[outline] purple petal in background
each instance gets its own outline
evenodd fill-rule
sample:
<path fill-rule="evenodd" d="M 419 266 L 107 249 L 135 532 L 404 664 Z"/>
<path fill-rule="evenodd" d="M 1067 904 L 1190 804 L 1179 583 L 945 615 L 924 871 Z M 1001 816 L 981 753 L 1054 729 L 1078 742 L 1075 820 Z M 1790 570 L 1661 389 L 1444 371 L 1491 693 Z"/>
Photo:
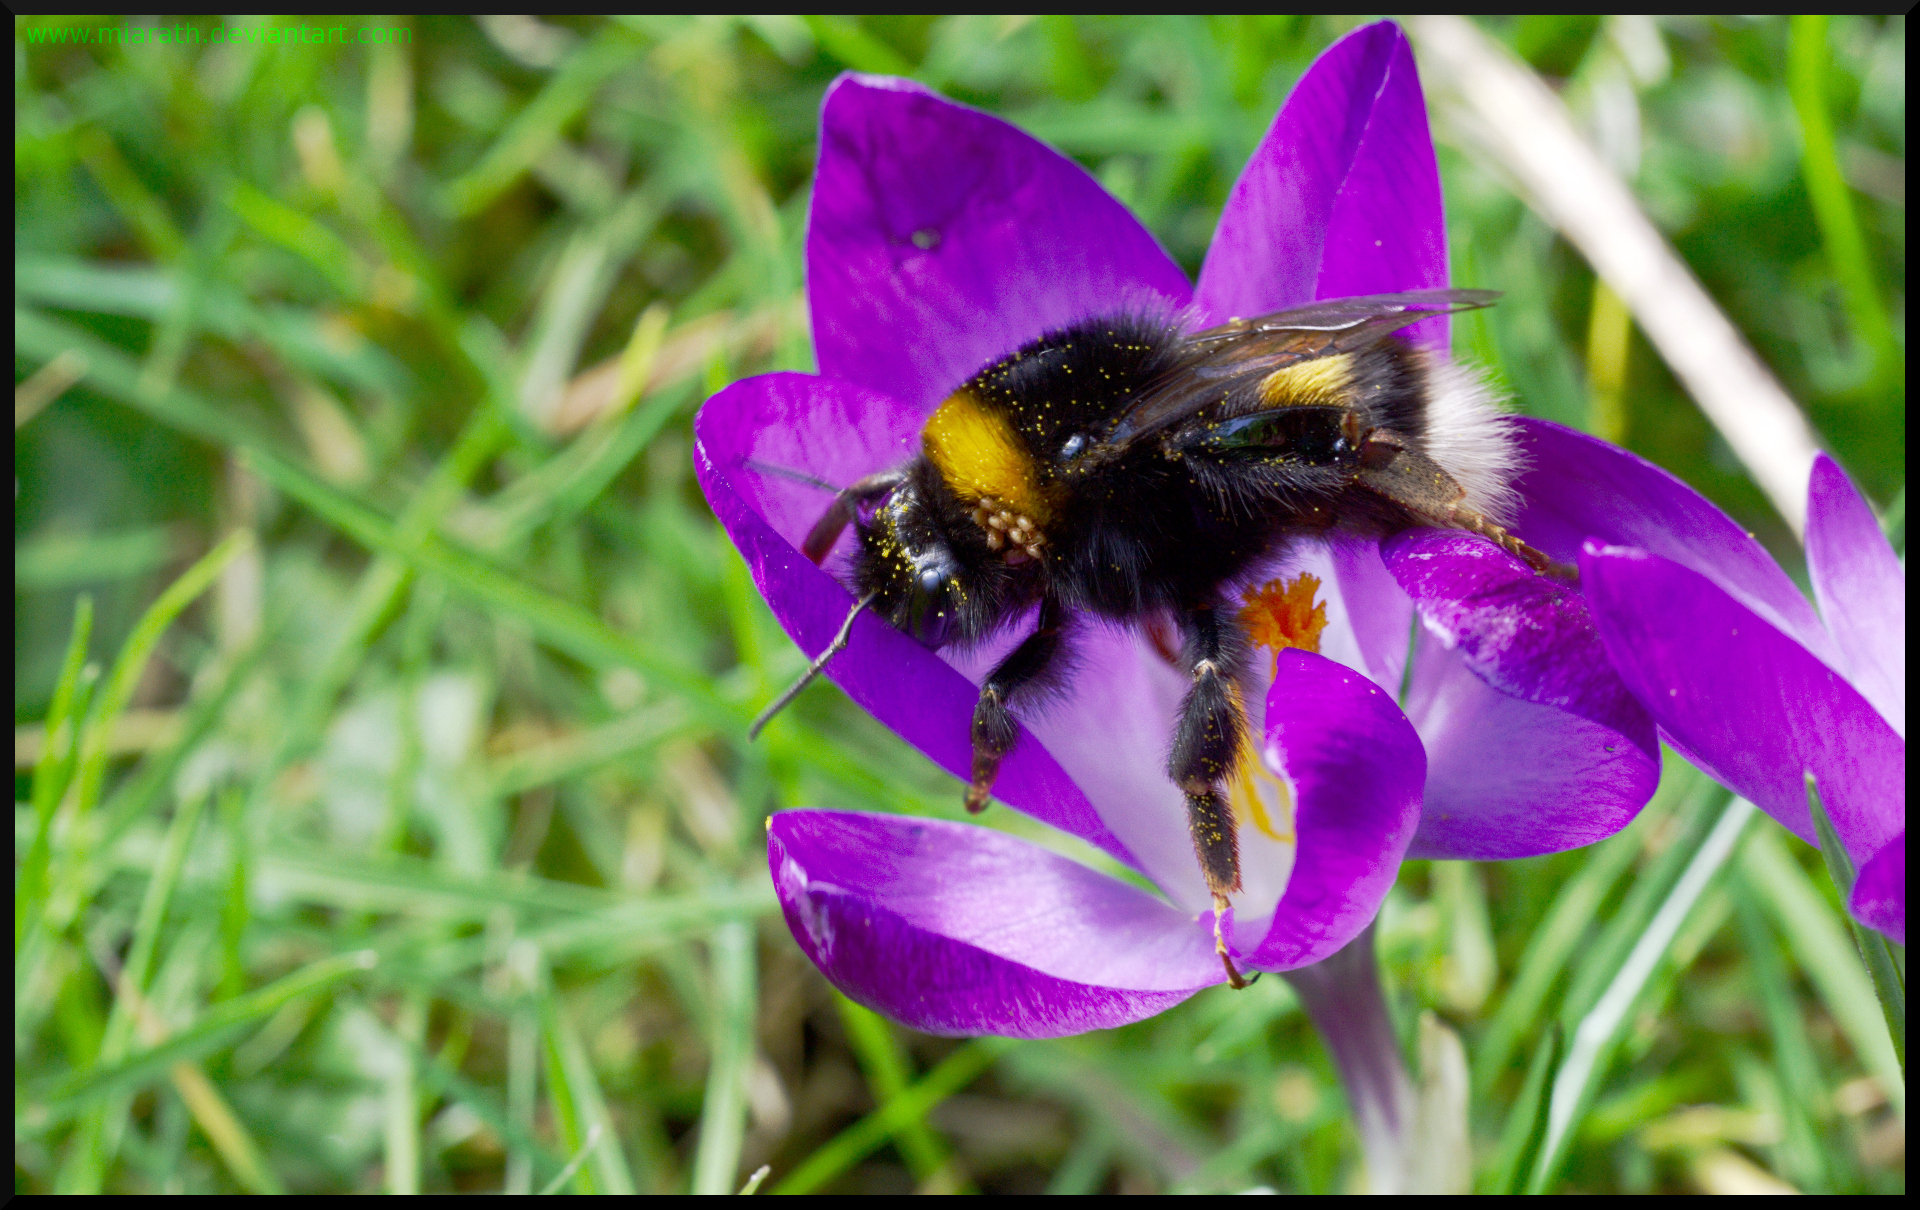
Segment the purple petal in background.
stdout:
<path fill-rule="evenodd" d="M 1461 656 L 1468 667 L 1495 688 L 1526 701 L 1557 707 L 1635 739 L 1643 749 L 1654 745 L 1652 723 L 1610 665 L 1582 597 L 1572 589 L 1534 572 L 1523 562 L 1480 536 L 1452 530 L 1409 529 L 1382 542 L 1384 564 L 1415 603 L 1427 631 Z"/>
<path fill-rule="evenodd" d="M 1224 977 L 1211 941 L 1211 921 L 1196 919 L 1124 883 L 1010 836 L 979 827 L 919 818 L 808 810 L 777 813 L 769 827 L 769 867 L 791 931 L 813 962 L 848 996 L 922 1032 L 959 1036 L 989 1033 L 1013 1037 L 1053 1037 L 1116 1026 L 1157 1014 Z"/>
<path fill-rule="evenodd" d="M 696 472 L 706 496 L 782 626 L 809 655 L 825 649 L 854 601 L 842 584 L 800 554 L 797 547 L 830 498 L 825 491 L 753 468 L 750 462 L 813 474 L 840 485 L 905 459 L 919 423 L 897 400 L 850 384 L 802 374 L 772 374 L 738 382 L 707 401 L 696 418 Z M 850 645 L 828 665 L 827 674 L 861 705 L 947 770 L 964 779 L 971 768 L 970 723 L 978 692 L 961 674 L 906 635 L 869 613 L 857 619 Z M 995 791 L 1003 800 L 1054 826 L 1082 837 L 1132 865 L 1138 863 L 1095 814 L 1085 796 L 1040 744 L 1024 737 L 1007 756 Z"/>
<path fill-rule="evenodd" d="M 820 148 L 806 243 L 806 282 L 820 373 L 889 392 L 921 416 L 978 369 L 1049 330 L 1086 316 L 1127 306 L 1183 307 L 1191 294 L 1185 275 L 1138 221 L 1080 166 L 1001 119 L 947 100 L 908 80 L 848 75 L 832 84 L 823 103 Z"/>
<path fill-rule="evenodd" d="M 1812 771 L 1836 830 L 1858 866 L 1905 827 L 1905 743 L 1842 676 L 1696 571 L 1642 551 L 1591 544 L 1581 558 L 1582 576 L 1602 639 L 1620 675 L 1665 731 L 1716 779 L 1748 798 L 1802 838 L 1817 844 L 1806 801 L 1803 773 Z"/>
<path fill-rule="evenodd" d="M 1735 598 L 1838 667 L 1836 650 L 1807 600 L 1768 552 L 1720 509 L 1669 472 L 1623 449 L 1551 422 L 1517 417 L 1514 424 L 1528 468 L 1514 483 L 1524 502 L 1513 532 L 1558 561 L 1577 563 L 1584 542 L 1591 538 L 1613 545 L 1638 547 L 1710 577 Z"/>
<path fill-rule="evenodd" d="M 1808 568 L 1819 609 L 1844 658 L 1851 681 L 1903 738 L 1905 729 L 1905 572 L 1866 502 L 1836 463 L 1823 452 L 1816 459 L 1812 476 L 1806 539 Z"/>
<path fill-rule="evenodd" d="M 1413 727 L 1386 693 L 1361 674 L 1316 654 L 1290 649 L 1282 652 L 1265 707 L 1265 760 L 1291 787 L 1294 805 L 1293 834 L 1297 846 L 1292 871 L 1265 934 L 1246 961 L 1255 969 L 1286 970 L 1321 960 L 1343 947 L 1372 920 L 1393 881 L 1417 820 L 1426 758 Z M 1243 851 L 1249 826 L 1242 820 Z"/>
<path fill-rule="evenodd" d="M 1411 48 L 1397 25 L 1381 21 L 1347 35 L 1315 60 L 1294 89 L 1229 196 L 1200 277 L 1196 298 L 1210 322 L 1255 315 L 1326 298 L 1447 285 L 1447 243 L 1439 177 Z M 1448 319 L 1436 317 L 1407 329 L 1415 338 L 1438 350 L 1447 349 Z"/>
<path fill-rule="evenodd" d="M 1848 907 L 1856 919 L 1883 933 L 1904 947 L 1905 884 L 1904 833 L 1903 829 L 1859 869 Z"/>
<path fill-rule="evenodd" d="M 1405 707 L 1429 754 L 1421 822 L 1407 854 L 1412 858 L 1502 860 L 1562 851 L 1603 840 L 1630 823 L 1655 790 L 1660 772 L 1657 745 L 1649 733 L 1628 734 L 1550 706 L 1527 702 L 1495 689 L 1468 668 L 1461 656 L 1424 633 L 1417 644 Z"/>

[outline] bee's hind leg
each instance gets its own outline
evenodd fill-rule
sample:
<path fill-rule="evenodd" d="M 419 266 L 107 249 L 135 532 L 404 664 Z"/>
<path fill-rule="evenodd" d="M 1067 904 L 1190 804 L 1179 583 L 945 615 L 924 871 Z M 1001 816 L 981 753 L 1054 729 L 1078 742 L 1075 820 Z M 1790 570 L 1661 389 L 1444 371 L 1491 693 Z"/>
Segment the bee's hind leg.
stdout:
<path fill-rule="evenodd" d="M 1017 739 L 1018 725 L 1009 708 L 1016 693 L 1043 675 L 1061 648 L 1065 614 L 1063 606 L 1050 597 L 1044 600 L 1036 629 L 995 668 L 982 687 L 972 721 L 972 777 L 964 800 L 968 811 L 977 813 L 985 809 L 1001 761 Z"/>
<path fill-rule="evenodd" d="M 1229 777 L 1240 752 L 1247 725 L 1233 670 L 1237 667 L 1241 638 L 1230 617 L 1208 604 L 1188 609 L 1181 618 L 1185 662 L 1193 677 L 1182 706 L 1169 761 L 1169 774 L 1185 795 L 1195 851 L 1214 901 L 1216 946 L 1233 988 L 1248 985 L 1229 957 L 1222 926 L 1231 893 L 1241 890 L 1236 823 L 1219 786 Z"/>

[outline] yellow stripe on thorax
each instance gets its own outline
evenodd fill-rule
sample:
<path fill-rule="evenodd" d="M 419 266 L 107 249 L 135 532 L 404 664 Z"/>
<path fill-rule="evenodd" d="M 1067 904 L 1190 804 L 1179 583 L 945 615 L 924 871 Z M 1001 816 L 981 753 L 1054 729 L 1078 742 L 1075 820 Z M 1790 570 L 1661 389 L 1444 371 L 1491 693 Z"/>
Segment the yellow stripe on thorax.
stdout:
<path fill-rule="evenodd" d="M 1046 491 L 1039 482 L 1037 462 L 1004 416 L 984 406 L 964 389 L 951 395 L 930 417 L 922 433 L 923 450 L 953 492 L 965 501 L 977 501 L 992 498 L 1044 526 L 1050 515 Z"/>
<path fill-rule="evenodd" d="M 1262 380 L 1258 389 L 1261 400 L 1269 407 L 1314 406 L 1339 406 L 1345 403 L 1352 380 L 1352 355 L 1343 353 L 1297 363 L 1275 371 Z"/>

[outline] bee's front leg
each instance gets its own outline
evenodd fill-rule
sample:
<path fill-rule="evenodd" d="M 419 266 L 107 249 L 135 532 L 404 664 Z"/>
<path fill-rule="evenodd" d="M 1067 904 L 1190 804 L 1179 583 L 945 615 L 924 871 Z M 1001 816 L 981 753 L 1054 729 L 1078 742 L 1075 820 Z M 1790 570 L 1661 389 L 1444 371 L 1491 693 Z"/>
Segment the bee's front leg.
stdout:
<path fill-rule="evenodd" d="M 1243 642 L 1231 619 L 1210 604 L 1189 608 L 1180 620 L 1185 642 L 1182 656 L 1193 677 L 1181 710 L 1169 762 L 1169 774 L 1186 796 L 1191 836 L 1214 903 L 1216 946 L 1233 987 L 1247 986 L 1229 957 L 1221 925 L 1231 894 L 1241 889 L 1236 822 L 1219 786 L 1230 777 L 1240 753 L 1247 725 L 1234 673 Z"/>
<path fill-rule="evenodd" d="M 1001 760 L 1017 739 L 1017 725 L 1010 708 L 1015 693 L 1043 674 L 1060 649 L 1065 616 L 1063 607 L 1051 597 L 1044 599 L 1036 630 L 1002 661 L 983 684 L 972 721 L 972 778 L 964 800 L 968 811 L 977 813 L 985 809 Z"/>

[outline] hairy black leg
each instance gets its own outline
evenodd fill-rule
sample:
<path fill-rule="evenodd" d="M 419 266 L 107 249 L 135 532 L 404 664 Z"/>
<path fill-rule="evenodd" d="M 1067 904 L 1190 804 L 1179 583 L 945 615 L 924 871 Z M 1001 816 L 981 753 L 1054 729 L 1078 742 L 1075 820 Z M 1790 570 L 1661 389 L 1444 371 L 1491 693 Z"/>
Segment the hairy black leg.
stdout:
<path fill-rule="evenodd" d="M 985 808 L 1000 762 L 1017 737 L 1017 724 L 1009 708 L 1017 691 L 1043 673 L 1060 649 L 1065 609 L 1051 597 L 1044 599 L 1036 629 L 996 667 L 983 686 L 972 720 L 972 778 L 964 800 L 968 811 L 977 813 Z"/>
<path fill-rule="evenodd" d="M 1191 608 L 1181 617 L 1185 661 L 1193 679 L 1183 703 L 1169 760 L 1169 774 L 1186 796 L 1192 840 L 1214 902 L 1216 947 L 1234 988 L 1247 986 L 1229 958 L 1221 921 L 1229 906 L 1228 896 L 1241 888 L 1236 828 L 1232 812 L 1219 787 L 1232 773 L 1247 725 L 1232 670 L 1238 665 L 1239 634 L 1210 603 Z"/>

